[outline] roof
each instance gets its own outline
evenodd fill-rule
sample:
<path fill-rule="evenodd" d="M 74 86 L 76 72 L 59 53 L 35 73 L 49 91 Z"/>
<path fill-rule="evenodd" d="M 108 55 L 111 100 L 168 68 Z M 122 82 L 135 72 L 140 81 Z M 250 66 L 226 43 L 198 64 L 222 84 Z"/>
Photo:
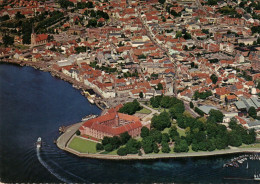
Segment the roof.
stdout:
<path fill-rule="evenodd" d="M 260 107 L 260 103 L 258 98 L 256 97 L 252 97 L 250 98 L 252 101 L 257 107 L 258 109 Z"/>
<path fill-rule="evenodd" d="M 209 114 L 210 110 L 214 109 L 215 110 L 219 110 L 217 108 L 213 106 L 204 105 L 199 107 L 198 108 L 206 114 Z"/>
<path fill-rule="evenodd" d="M 235 104 L 238 110 L 239 109 L 245 109 L 246 107 L 245 103 L 242 101 L 238 101 L 236 102 L 235 103 Z"/>
<path fill-rule="evenodd" d="M 124 132 L 133 130 L 137 128 L 141 128 L 143 126 L 142 125 L 139 118 L 137 117 L 121 113 L 111 112 L 113 113 L 109 113 L 87 121 L 82 125 L 83 129 L 86 127 L 102 132 L 115 136 L 119 135 Z M 128 122 L 122 125 L 121 123 L 119 126 L 111 125 L 111 121 L 116 121 L 116 118 L 119 118 L 119 122 L 121 120 Z M 105 124 L 108 122 L 109 120 L 109 124 Z"/>

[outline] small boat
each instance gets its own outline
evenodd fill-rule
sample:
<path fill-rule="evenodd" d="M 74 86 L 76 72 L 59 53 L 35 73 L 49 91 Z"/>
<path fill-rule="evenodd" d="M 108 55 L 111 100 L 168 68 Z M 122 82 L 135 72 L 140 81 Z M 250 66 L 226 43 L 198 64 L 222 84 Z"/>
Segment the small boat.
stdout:
<path fill-rule="evenodd" d="M 87 96 L 88 101 L 92 104 L 94 104 L 95 103 L 93 99 L 94 98 L 88 97 Z"/>
<path fill-rule="evenodd" d="M 247 164 L 246 169 L 248 169 L 248 161 Z"/>
<path fill-rule="evenodd" d="M 37 140 L 36 145 L 37 148 L 40 148 L 42 143 L 41 137 L 40 136 Z"/>
<path fill-rule="evenodd" d="M 260 181 L 260 175 L 255 174 L 254 176 L 254 180 Z"/>

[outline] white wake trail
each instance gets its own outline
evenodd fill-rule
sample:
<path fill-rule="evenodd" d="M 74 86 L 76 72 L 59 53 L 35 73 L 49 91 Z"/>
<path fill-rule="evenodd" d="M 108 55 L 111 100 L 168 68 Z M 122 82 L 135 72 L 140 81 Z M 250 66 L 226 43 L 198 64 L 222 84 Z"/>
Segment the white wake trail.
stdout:
<path fill-rule="evenodd" d="M 40 155 L 40 148 L 37 148 L 37 157 L 40 163 L 53 175 L 58 179 L 63 182 L 66 183 L 73 183 L 69 181 L 59 175 L 60 174 L 55 173 L 55 171 L 44 161 L 43 160 Z"/>

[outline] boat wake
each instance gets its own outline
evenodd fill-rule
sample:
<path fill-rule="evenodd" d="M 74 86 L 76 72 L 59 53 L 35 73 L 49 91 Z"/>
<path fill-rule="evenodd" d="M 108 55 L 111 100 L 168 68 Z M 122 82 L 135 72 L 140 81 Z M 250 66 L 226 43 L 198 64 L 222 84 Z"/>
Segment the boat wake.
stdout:
<path fill-rule="evenodd" d="M 74 183 L 70 181 L 69 181 L 66 179 L 62 177 L 58 174 L 44 161 L 43 160 L 40 155 L 40 148 L 38 148 L 36 149 L 37 153 L 37 157 L 40 163 L 53 175 L 58 179 L 63 182 L 66 183 Z"/>

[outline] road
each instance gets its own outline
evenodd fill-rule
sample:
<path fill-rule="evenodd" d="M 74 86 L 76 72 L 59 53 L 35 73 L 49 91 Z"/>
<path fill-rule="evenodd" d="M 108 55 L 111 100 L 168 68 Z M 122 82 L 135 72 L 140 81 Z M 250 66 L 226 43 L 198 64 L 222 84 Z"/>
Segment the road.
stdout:
<path fill-rule="evenodd" d="M 146 31 L 147 35 L 154 44 L 161 50 L 166 53 L 166 54 L 174 65 L 175 69 L 175 75 L 173 79 L 173 81 L 175 81 L 177 77 L 178 73 L 177 72 L 177 68 L 178 64 L 176 60 L 172 57 L 167 48 L 166 48 L 162 45 L 157 42 L 154 38 L 155 38 L 155 36 L 150 30 L 148 27 L 147 23 L 142 19 L 139 7 L 137 9 L 138 16 L 142 23 L 142 24 Z M 193 115 L 191 116 L 198 117 L 198 114 L 193 111 L 194 110 L 190 108 L 189 104 L 185 104 L 185 109 Z M 174 92 L 176 98 L 177 96 L 177 91 L 176 84 L 174 84 Z"/>
<path fill-rule="evenodd" d="M 65 149 L 66 147 L 66 145 L 70 139 L 74 134 L 80 127 L 84 122 L 80 122 L 80 123 L 75 124 L 69 127 L 57 140 L 57 146 L 61 149 Z"/>
<path fill-rule="evenodd" d="M 184 100 L 184 105 L 186 110 L 195 118 L 200 117 L 194 110 L 190 108 L 189 102 L 185 102 Z"/>
<path fill-rule="evenodd" d="M 147 109 L 151 111 L 151 113 L 144 117 L 143 120 L 145 122 L 147 122 L 151 120 L 154 114 L 160 114 L 160 112 L 159 111 L 149 107 L 146 105 L 142 103 L 140 103 L 140 105 Z"/>

